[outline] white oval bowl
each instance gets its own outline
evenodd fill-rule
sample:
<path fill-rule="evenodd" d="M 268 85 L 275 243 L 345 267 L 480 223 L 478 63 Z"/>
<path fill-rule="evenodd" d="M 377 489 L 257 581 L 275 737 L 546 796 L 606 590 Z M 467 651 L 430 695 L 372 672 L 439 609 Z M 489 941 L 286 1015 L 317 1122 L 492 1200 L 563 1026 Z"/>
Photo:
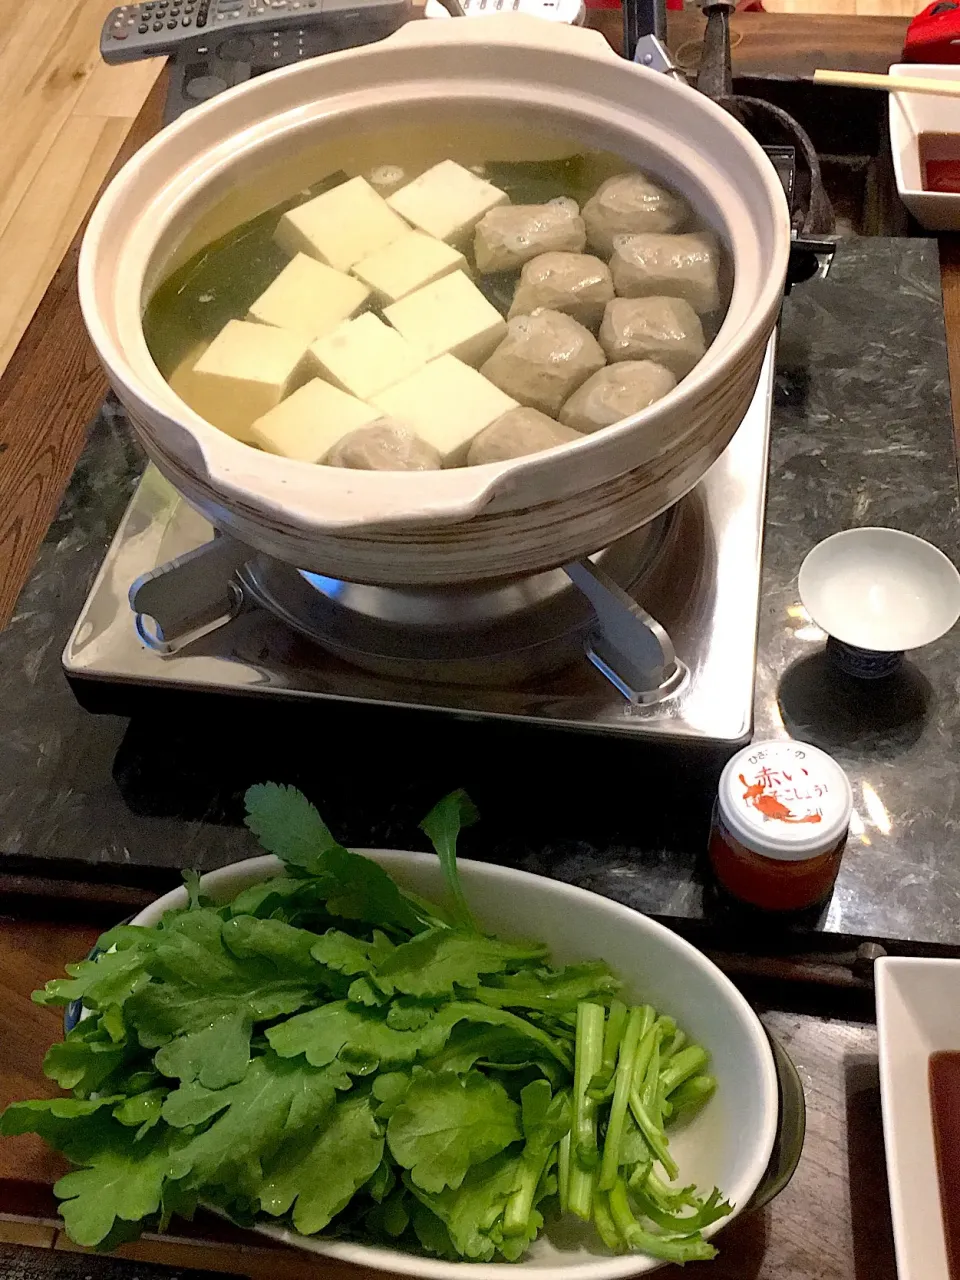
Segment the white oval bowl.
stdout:
<path fill-rule="evenodd" d="M 114 178 L 90 219 L 80 258 L 79 287 L 84 319 L 108 376 L 157 466 L 212 523 L 260 550 L 303 568 L 364 582 L 433 584 L 532 573 L 590 553 L 647 522 L 693 487 L 733 437 L 755 389 L 767 341 L 778 317 L 790 243 L 789 215 L 778 177 L 759 145 L 729 114 L 689 87 L 619 58 L 598 33 L 502 14 L 496 23 L 412 22 L 386 41 L 295 65 L 251 81 L 193 109 L 142 148 Z M 700 364 L 666 398 L 628 420 L 545 453 L 474 468 L 422 473 L 348 472 L 260 453 L 210 426 L 174 394 L 150 358 L 141 327 L 142 303 L 195 226 L 231 191 L 268 181 L 265 172 L 323 137 L 362 129 L 373 118 L 447 109 L 453 104 L 560 129 L 588 145 L 612 150 L 684 193 L 702 220 L 715 229 L 735 269 L 731 300 L 719 333 Z"/>
<path fill-rule="evenodd" d="M 768 1165 L 778 1126 L 778 1087 L 773 1055 L 759 1018 L 725 975 L 696 948 L 661 925 L 634 910 L 577 887 L 509 868 L 461 859 L 459 866 L 466 897 L 480 926 L 505 938 L 533 938 L 547 943 L 557 964 L 602 959 L 623 979 L 627 998 L 650 1003 L 674 1017 L 687 1034 L 708 1049 L 718 1085 L 714 1098 L 694 1120 L 671 1138 L 671 1149 L 680 1167 L 682 1184 L 693 1182 L 704 1192 L 717 1185 L 735 1207 L 733 1213 L 705 1233 L 708 1237 L 732 1220 L 753 1195 Z M 652 1272 L 664 1264 L 643 1255 L 604 1254 L 591 1232 L 564 1224 L 564 1230 L 541 1236 L 520 1264 L 452 1263 L 377 1246 L 305 1237 L 282 1228 L 262 1226 L 257 1231 L 299 1248 L 371 1268 L 438 1280 L 502 1280 L 519 1272 L 527 1280 L 610 1280 Z M 447 899 L 439 860 L 429 854 L 381 850 L 357 850 L 383 866 L 401 887 L 438 902 Z M 242 890 L 282 871 L 282 864 L 272 856 L 260 856 L 210 872 L 201 878 L 201 889 L 218 903 L 229 902 Z M 154 926 L 166 910 L 187 906 L 187 891 L 181 887 L 164 895 L 133 918 L 134 925 Z"/>

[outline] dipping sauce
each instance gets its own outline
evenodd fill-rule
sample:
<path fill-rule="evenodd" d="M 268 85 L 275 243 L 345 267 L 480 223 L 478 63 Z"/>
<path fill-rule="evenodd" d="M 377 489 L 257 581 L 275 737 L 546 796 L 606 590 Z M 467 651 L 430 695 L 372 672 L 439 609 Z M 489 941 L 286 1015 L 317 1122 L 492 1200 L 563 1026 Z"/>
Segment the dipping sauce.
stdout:
<path fill-rule="evenodd" d="M 960 1051 L 938 1051 L 931 1055 L 929 1061 L 929 1088 L 943 1223 L 950 1280 L 960 1280 Z"/>
<path fill-rule="evenodd" d="M 788 741 L 759 742 L 739 752 L 728 763 L 721 777 L 709 843 L 709 856 L 716 877 L 727 892 L 744 903 L 770 911 L 789 912 L 813 907 L 828 897 L 838 874 L 852 811 L 852 792 L 844 771 L 828 754 L 808 744 Z"/>
<path fill-rule="evenodd" d="M 960 135 L 953 133 L 922 132 L 917 138 L 923 188 L 931 192 L 960 194 Z"/>

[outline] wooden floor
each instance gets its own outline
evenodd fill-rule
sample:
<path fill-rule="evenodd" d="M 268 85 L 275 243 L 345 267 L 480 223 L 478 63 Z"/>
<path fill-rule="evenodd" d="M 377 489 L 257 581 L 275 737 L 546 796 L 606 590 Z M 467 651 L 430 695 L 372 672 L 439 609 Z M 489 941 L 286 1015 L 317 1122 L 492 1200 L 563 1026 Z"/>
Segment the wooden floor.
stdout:
<path fill-rule="evenodd" d="M 99 29 L 111 0 L 0 0 L 0 146 L 0 374 L 5 368 L 86 209 L 162 65 L 159 59 L 111 69 L 101 63 L 97 50 Z M 922 8 L 924 0 L 763 0 L 770 12 L 905 15 Z"/>

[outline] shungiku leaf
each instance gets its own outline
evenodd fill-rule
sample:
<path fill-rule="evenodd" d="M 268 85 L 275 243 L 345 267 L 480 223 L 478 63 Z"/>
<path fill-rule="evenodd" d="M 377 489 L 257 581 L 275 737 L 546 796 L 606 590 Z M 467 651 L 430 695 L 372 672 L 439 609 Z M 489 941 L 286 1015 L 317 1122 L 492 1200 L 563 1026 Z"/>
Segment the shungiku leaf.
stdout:
<path fill-rule="evenodd" d="M 446 1187 L 459 1188 L 469 1168 L 497 1154 L 522 1136 L 520 1125 L 520 1109 L 500 1084 L 473 1070 L 464 1077 L 448 1072 L 415 1076 L 401 1103 L 389 1118 L 387 1134 L 391 1154 L 402 1167 L 409 1169 L 414 1183 L 425 1191 L 440 1192 Z"/>
<path fill-rule="evenodd" d="M 429 838 L 439 858 L 445 879 L 454 901 L 456 920 L 463 928 L 475 931 L 476 927 L 462 888 L 456 857 L 456 846 L 460 830 L 476 822 L 479 816 L 477 809 L 463 789 L 451 793 L 438 802 L 421 823 L 421 828 Z"/>
<path fill-rule="evenodd" d="M 266 1172 L 258 1194 L 262 1210 L 275 1217 L 291 1210 L 294 1225 L 302 1234 L 311 1235 L 324 1229 L 377 1170 L 383 1157 L 384 1141 L 383 1133 L 373 1114 L 370 1095 L 346 1096 L 336 1105 L 325 1124 L 305 1139 L 295 1138 L 282 1148 Z"/>
<path fill-rule="evenodd" d="M 373 977 L 374 982 L 387 993 L 399 992 L 419 998 L 438 998 L 453 995 L 458 987 L 468 989 L 478 987 L 481 974 L 503 973 L 541 960 L 548 954 L 545 946 L 534 943 L 510 943 L 472 933 L 463 933 L 448 929 L 438 929 L 424 932 L 398 947 L 377 967 Z"/>
<path fill-rule="evenodd" d="M 310 870 L 319 855 L 336 843 L 332 835 L 315 808 L 297 788 L 270 782 L 250 787 L 245 794 L 246 825 L 256 836 L 264 849 L 282 859 L 288 866 Z"/>

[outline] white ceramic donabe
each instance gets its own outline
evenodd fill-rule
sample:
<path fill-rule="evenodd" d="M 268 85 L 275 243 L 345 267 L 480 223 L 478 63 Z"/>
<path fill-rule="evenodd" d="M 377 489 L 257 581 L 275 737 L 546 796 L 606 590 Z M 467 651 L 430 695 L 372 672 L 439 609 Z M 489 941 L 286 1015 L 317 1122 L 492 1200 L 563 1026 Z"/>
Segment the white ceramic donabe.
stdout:
<path fill-rule="evenodd" d="M 549 944 L 554 961 L 564 963 L 603 958 L 624 981 L 627 997 L 668 1011 L 692 1038 L 711 1051 L 711 1070 L 719 1082 L 716 1094 L 705 1109 L 670 1141 L 684 1184 L 694 1182 L 707 1191 L 717 1184 L 735 1206 L 734 1213 L 706 1235 L 726 1224 L 749 1201 L 769 1162 L 778 1124 L 778 1088 L 772 1051 L 760 1022 L 738 990 L 702 953 L 666 928 L 627 907 L 567 884 L 507 868 L 461 859 L 459 867 L 466 897 L 479 924 L 505 938 L 535 938 Z M 537 1241 L 518 1269 L 527 1280 L 607 1280 L 649 1273 L 664 1264 L 639 1255 L 611 1256 L 601 1252 L 593 1235 L 567 1226 L 563 1233 Z M 450 1263 L 379 1247 L 309 1238 L 269 1226 L 264 1233 L 318 1253 L 377 1269 L 440 1280 L 502 1280 L 517 1273 L 519 1264 Z M 439 861 L 430 854 L 360 849 L 386 869 L 400 886 L 438 902 L 447 898 Z M 282 865 L 272 856 L 261 856 L 211 872 L 201 879 L 201 890 L 218 902 L 229 901 L 245 888 L 278 873 Z M 155 925 L 166 910 L 187 905 L 186 889 L 179 888 L 160 898 L 133 918 L 133 925 Z"/>
<path fill-rule="evenodd" d="M 875 973 L 882 1111 L 888 1178 L 899 1280 L 949 1280 L 929 1098 L 928 1067 L 930 1054 L 940 1050 L 960 1050 L 960 961 L 943 959 L 881 958 L 875 963 Z"/>
<path fill-rule="evenodd" d="M 111 184 L 91 217 L 80 258 L 79 287 L 85 321 L 108 376 L 158 467 L 211 522 L 260 550 L 306 569 L 372 583 L 442 583 L 534 572 L 589 554 L 647 521 L 688 492 L 726 446 L 750 402 L 779 309 L 789 250 L 789 219 L 782 187 L 762 149 L 730 115 L 688 87 L 617 57 L 600 34 L 510 14 L 491 22 L 412 22 L 384 42 L 298 64 L 253 80 L 193 109 L 136 153 Z M 143 297 L 196 221 L 232 191 L 251 188 L 256 173 L 321 141 L 435 110 L 441 114 L 458 104 L 477 116 L 552 127 L 589 145 L 610 149 L 685 193 L 702 219 L 717 231 L 735 268 L 732 300 L 720 333 L 697 368 L 662 401 L 621 424 L 543 454 L 475 468 L 420 473 L 350 472 L 292 461 L 253 450 L 209 426 L 172 393 L 149 356 L 140 325 Z"/>
<path fill-rule="evenodd" d="M 960 230 L 960 194 L 924 191 L 917 137 L 923 132 L 956 134 L 958 151 L 960 155 L 960 99 L 891 91 L 889 97 L 889 121 L 891 146 L 897 190 L 903 203 L 924 227 L 931 230 Z M 888 73 L 895 78 L 906 76 L 928 79 L 957 80 L 960 76 L 960 66 L 935 64 L 893 64 Z"/>
<path fill-rule="evenodd" d="M 822 541 L 807 555 L 800 569 L 798 584 L 799 596 L 811 619 L 829 635 L 848 645 L 876 652 L 898 652 L 928 645 L 952 628 L 960 616 L 960 574 L 950 560 L 929 542 L 900 530 L 876 527 L 845 530 Z"/>

